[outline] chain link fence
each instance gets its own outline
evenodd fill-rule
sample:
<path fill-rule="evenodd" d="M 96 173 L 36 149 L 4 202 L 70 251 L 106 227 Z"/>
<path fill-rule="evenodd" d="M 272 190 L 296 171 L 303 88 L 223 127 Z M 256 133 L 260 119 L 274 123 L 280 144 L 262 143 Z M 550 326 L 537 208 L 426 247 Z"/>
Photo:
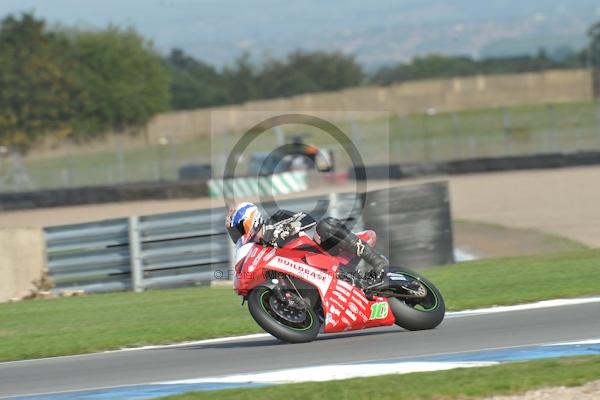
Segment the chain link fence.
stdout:
<path fill-rule="evenodd" d="M 448 160 L 558 152 L 571 152 L 600 149 L 600 102 L 580 102 L 492 108 L 454 112 L 443 112 L 430 108 L 419 114 L 393 116 L 389 118 L 364 120 L 351 119 L 334 121 L 353 141 L 359 150 L 366 165 L 380 163 L 382 153 L 393 163 Z M 21 191 L 40 189 L 123 184 L 134 182 L 155 182 L 194 178 L 207 179 L 211 173 L 218 175 L 228 154 L 211 154 L 213 149 L 221 147 L 214 140 L 232 144 L 242 136 L 242 132 L 228 133 L 211 138 L 199 135 L 197 139 L 181 141 L 171 132 L 166 132 L 156 145 L 148 142 L 143 136 L 111 136 L 101 143 L 81 145 L 65 141 L 45 151 L 36 151 L 22 155 L 0 145 L 0 192 Z M 289 125 L 282 131 L 287 139 L 301 137 L 305 142 L 321 147 L 328 147 L 330 138 L 315 130 Z M 257 150 L 270 151 L 280 132 L 273 132 L 271 140 L 268 136 L 258 143 Z M 342 158 L 338 162 L 338 170 L 343 171 L 347 166 Z M 246 163 L 253 157 L 249 153 Z"/>

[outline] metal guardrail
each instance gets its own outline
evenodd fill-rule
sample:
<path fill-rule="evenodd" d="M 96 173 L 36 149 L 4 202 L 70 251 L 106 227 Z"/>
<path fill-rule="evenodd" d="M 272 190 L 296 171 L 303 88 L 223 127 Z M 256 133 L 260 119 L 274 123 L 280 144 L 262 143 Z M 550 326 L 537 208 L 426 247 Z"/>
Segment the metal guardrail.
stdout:
<path fill-rule="evenodd" d="M 189 211 L 115 219 L 89 223 L 51 227 L 45 229 L 47 248 L 47 265 L 50 277 L 55 285 L 53 291 L 78 290 L 95 293 L 130 290 L 141 291 L 147 289 L 209 284 L 214 278 L 225 279 L 230 272 L 232 245 L 224 228 L 224 208 Z M 354 229 L 361 228 L 361 216 L 356 214 L 358 207 L 352 213 L 355 202 L 361 200 L 354 194 L 334 194 L 327 196 L 293 199 L 263 205 L 265 211 L 270 214 L 278 207 L 296 211 L 310 211 L 318 219 L 328 211 L 332 216 L 355 219 L 353 223 Z"/>
<path fill-rule="evenodd" d="M 122 218 L 84 224 L 69 225 L 45 229 L 47 246 L 47 265 L 49 273 L 57 290 L 73 288 L 90 292 L 106 292 L 120 290 L 126 290 L 130 288 L 130 257 L 128 227 L 128 219 Z"/>
<path fill-rule="evenodd" d="M 199 285 L 206 285 L 215 280 L 227 280 L 232 278 L 231 263 L 234 249 L 224 227 L 224 208 L 218 208 L 115 219 L 89 223 L 46 228 L 48 273 L 55 286 L 53 291 L 80 290 L 94 293 L 129 290 L 141 291 L 149 289 Z M 272 215 L 278 208 L 308 212 L 317 219 L 329 215 L 342 219 L 355 231 L 363 228 L 363 219 L 379 233 L 378 248 L 388 254 L 392 263 L 408 267 L 420 267 L 453 262 L 451 221 L 447 183 L 442 182 L 403 186 L 369 193 L 365 196 L 349 193 L 291 199 L 278 202 L 261 202 L 265 216 Z"/>

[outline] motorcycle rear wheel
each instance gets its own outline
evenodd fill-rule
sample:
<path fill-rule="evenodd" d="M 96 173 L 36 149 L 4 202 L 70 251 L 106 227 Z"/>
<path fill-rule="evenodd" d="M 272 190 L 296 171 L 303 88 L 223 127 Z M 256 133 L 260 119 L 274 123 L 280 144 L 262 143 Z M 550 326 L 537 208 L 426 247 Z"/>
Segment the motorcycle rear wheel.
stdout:
<path fill-rule="evenodd" d="M 318 335 L 320 328 L 319 319 L 313 308 L 309 307 L 301 313 L 294 313 L 295 320 L 283 318 L 281 310 L 274 309 L 273 304 L 277 307 L 279 301 L 275 298 L 271 298 L 274 294 L 270 288 L 263 286 L 259 286 L 250 292 L 248 299 L 248 306 L 250 313 L 259 326 L 267 332 L 280 340 L 290 343 L 303 343 L 313 341 Z"/>
<path fill-rule="evenodd" d="M 444 318 L 445 314 L 445 305 L 443 297 L 437 288 L 428 280 L 416 272 L 402 268 L 390 268 L 390 272 L 399 273 L 410 279 L 418 280 L 426 289 L 427 293 L 423 299 L 405 300 L 401 300 L 390 296 L 389 300 L 390 308 L 396 319 L 396 325 L 408 330 L 412 331 L 432 329 L 438 326 Z"/>

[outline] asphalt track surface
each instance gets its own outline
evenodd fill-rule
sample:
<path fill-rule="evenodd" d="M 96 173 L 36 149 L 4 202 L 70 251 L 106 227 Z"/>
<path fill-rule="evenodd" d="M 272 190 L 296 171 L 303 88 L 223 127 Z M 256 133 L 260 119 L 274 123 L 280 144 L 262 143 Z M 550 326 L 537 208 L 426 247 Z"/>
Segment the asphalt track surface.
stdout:
<path fill-rule="evenodd" d="M 600 302 L 549 308 L 478 315 L 454 316 L 448 318 L 434 331 L 408 332 L 395 327 L 374 329 L 340 334 L 321 335 L 314 343 L 286 345 L 270 337 L 245 339 L 231 342 L 201 344 L 142 350 L 102 353 L 78 356 L 0 363 L 0 397 L 71 391 L 185 379 L 264 371 L 325 364 L 408 358 L 412 357 L 476 351 L 558 342 L 583 340 L 598 337 L 600 333 Z"/>

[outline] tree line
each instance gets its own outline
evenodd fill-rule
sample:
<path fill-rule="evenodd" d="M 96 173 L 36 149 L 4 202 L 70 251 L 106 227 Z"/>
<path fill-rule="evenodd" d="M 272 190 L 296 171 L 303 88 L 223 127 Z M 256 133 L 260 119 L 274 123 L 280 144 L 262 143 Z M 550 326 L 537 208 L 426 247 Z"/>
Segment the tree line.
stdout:
<path fill-rule="evenodd" d="M 108 130 L 123 130 L 131 126 L 143 124 L 154 114 L 169 108 L 170 94 L 169 89 L 170 79 L 168 71 L 163 67 L 161 58 L 152 50 L 147 41 L 131 29 L 124 30 L 114 27 L 92 32 L 73 30 L 48 31 L 44 21 L 37 19 L 30 14 L 23 14 L 20 18 L 9 16 L 0 21 L 0 145 L 10 145 L 24 148 L 51 135 L 55 137 L 70 137 L 81 141 Z"/>
<path fill-rule="evenodd" d="M 49 28 L 44 21 L 26 13 L 19 16 L 8 16 L 0 21 L 0 145 L 10 145 L 25 148 L 49 136 L 77 140 L 86 140 L 110 130 L 124 131 L 132 127 L 142 126 L 156 113 L 168 110 L 180 110 L 240 103 L 248 101 L 335 90 L 367 84 L 386 85 L 415 79 L 436 78 L 482 74 L 526 72 L 558 68 L 576 68 L 588 65 L 600 66 L 600 22 L 589 29 L 590 44 L 587 49 L 560 57 L 549 56 L 542 50 L 537 55 L 477 60 L 469 57 L 434 55 L 416 58 L 410 62 L 382 68 L 374 73 L 368 74 L 352 55 L 334 52 L 296 50 L 283 59 L 268 59 L 259 64 L 253 63 L 247 53 L 231 64 L 219 69 L 176 48 L 165 56 L 160 55 L 149 42 L 134 30 L 111 26 L 102 30 L 89 31 L 67 28 Z"/>
<path fill-rule="evenodd" d="M 527 55 L 498 58 L 489 58 L 478 60 L 469 57 L 459 56 L 430 55 L 423 57 L 416 57 L 410 63 L 381 68 L 371 79 L 374 84 L 386 85 L 406 81 L 429 78 L 444 78 L 479 75 L 515 73 L 536 72 L 551 69 L 561 69 L 580 68 L 586 66 L 587 53 L 582 52 L 578 53 L 573 52 L 566 57 L 560 59 L 549 57 L 544 50 L 540 49 L 536 55 Z"/>
<path fill-rule="evenodd" d="M 191 109 L 203 107 L 242 103 L 246 101 L 290 96 L 299 94 L 326 91 L 332 91 L 360 85 L 365 82 L 365 73 L 353 57 L 337 52 L 304 52 L 299 50 L 289 54 L 285 60 L 269 59 L 259 66 L 252 63 L 249 54 L 244 54 L 231 65 L 219 70 L 187 54 L 182 49 L 173 49 L 165 59 L 165 64 L 171 75 L 171 108 L 176 109 Z"/>

